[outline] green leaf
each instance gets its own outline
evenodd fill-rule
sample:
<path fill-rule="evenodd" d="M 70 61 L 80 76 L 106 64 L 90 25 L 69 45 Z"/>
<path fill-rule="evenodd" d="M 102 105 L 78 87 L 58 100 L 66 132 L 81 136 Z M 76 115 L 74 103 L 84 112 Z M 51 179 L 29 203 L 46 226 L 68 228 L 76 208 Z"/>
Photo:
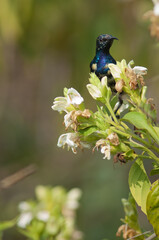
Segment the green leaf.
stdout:
<path fill-rule="evenodd" d="M 14 220 L 0 222 L 0 231 L 3 231 L 9 228 L 12 228 L 16 223 L 16 219 L 12 219 Z"/>
<path fill-rule="evenodd" d="M 117 97 L 117 93 L 116 95 L 112 97 L 110 104 L 112 108 L 113 110 L 115 106 L 115 105 L 119 100 L 118 95 Z"/>
<path fill-rule="evenodd" d="M 159 237 L 159 180 L 155 181 L 151 186 L 151 188 L 147 197 L 146 208 L 147 212 L 147 216 L 149 221 L 152 225 L 157 236 Z"/>
<path fill-rule="evenodd" d="M 23 230 L 19 228 L 20 229 L 18 229 L 21 234 L 25 236 L 29 239 L 36 240 L 38 240 L 38 236 L 37 238 L 33 232 L 28 232 L 30 231 Z"/>
<path fill-rule="evenodd" d="M 156 132 L 159 138 L 159 127 L 153 126 L 155 127 L 153 127 Z"/>
<path fill-rule="evenodd" d="M 86 123 L 80 123 L 78 127 L 77 126 L 78 131 L 83 130 L 81 129 L 85 129 L 89 127 L 93 127 L 91 126 L 93 125 L 88 122 L 84 122 Z"/>
<path fill-rule="evenodd" d="M 90 127 L 83 129 L 79 130 L 80 134 L 82 134 L 84 136 L 88 136 L 93 133 L 97 131 L 99 129 L 96 127 Z"/>
<path fill-rule="evenodd" d="M 122 203 L 124 208 L 125 216 L 124 223 L 127 223 L 129 227 L 137 231 L 141 232 L 140 227 L 138 221 L 138 216 L 137 212 L 136 205 L 135 201 L 131 194 L 130 192 L 128 200 L 126 199 L 122 199 Z"/>
<path fill-rule="evenodd" d="M 146 103 L 143 105 L 144 111 L 148 117 L 154 121 L 156 121 L 156 110 L 154 109 L 152 109 L 152 107 L 150 103 Z"/>
<path fill-rule="evenodd" d="M 90 83 L 98 87 L 100 87 L 100 81 L 96 74 L 94 73 L 90 73 L 90 78 L 89 79 Z"/>
<path fill-rule="evenodd" d="M 138 112 L 128 112 L 128 113 L 124 115 L 123 120 L 130 122 L 132 124 L 139 129 L 145 129 L 149 128 L 149 127 L 146 116 L 142 113 Z"/>
<path fill-rule="evenodd" d="M 155 164 L 157 163 L 152 163 L 154 168 L 151 170 L 150 175 L 151 176 L 159 174 L 159 165 Z"/>
<path fill-rule="evenodd" d="M 144 114 L 140 112 L 130 112 L 126 114 L 125 114 L 122 120 L 128 121 L 129 122 L 135 126 L 136 128 L 141 129 L 147 130 L 148 132 L 157 143 L 159 144 L 159 138 L 155 130 L 149 122 L 146 117 L 145 114 Z"/>
<path fill-rule="evenodd" d="M 131 167 L 129 174 L 129 187 L 132 194 L 134 198 L 137 203 L 141 208 L 141 209 L 146 215 L 146 202 L 147 196 L 149 192 L 151 184 L 145 170 L 142 160 L 139 157 Z"/>

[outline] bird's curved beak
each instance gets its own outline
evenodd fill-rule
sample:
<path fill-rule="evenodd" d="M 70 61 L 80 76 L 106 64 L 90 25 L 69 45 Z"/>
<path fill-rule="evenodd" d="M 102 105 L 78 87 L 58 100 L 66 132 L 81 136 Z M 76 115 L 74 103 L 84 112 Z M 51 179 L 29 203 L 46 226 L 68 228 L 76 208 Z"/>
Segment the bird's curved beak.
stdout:
<path fill-rule="evenodd" d="M 120 40 L 117 38 L 112 36 L 112 38 L 110 39 Z"/>

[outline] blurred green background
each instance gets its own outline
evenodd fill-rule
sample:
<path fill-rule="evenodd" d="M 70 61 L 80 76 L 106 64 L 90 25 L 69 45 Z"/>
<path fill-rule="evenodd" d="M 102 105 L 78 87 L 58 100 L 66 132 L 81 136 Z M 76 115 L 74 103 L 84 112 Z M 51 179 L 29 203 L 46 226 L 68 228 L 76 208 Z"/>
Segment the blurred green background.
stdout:
<path fill-rule="evenodd" d="M 89 64 L 95 53 L 95 45 L 96 37 L 103 33 L 111 34 L 120 40 L 114 42 L 111 52 L 114 58 L 119 61 L 124 58 L 128 61 L 133 59 L 136 65 L 148 67 L 148 74 L 145 81 L 149 87 L 148 96 L 154 98 L 156 105 L 159 99 L 158 91 L 159 87 L 159 49 L 155 40 L 150 37 L 148 29 L 149 23 L 143 19 L 143 14 L 154 6 L 150 0 L 0 0 L 0 158 L 0 179 L 1 179 L 34 162 L 37 166 L 36 173 L 23 180 L 10 188 L 0 192 L 0 221 L 10 219 L 17 215 L 17 202 L 34 197 L 34 189 L 37 184 L 56 185 L 62 185 L 69 189 L 73 187 L 80 187 L 83 192 L 80 209 L 78 213 L 78 228 L 83 231 L 87 240 L 100 240 L 104 238 L 116 239 L 115 234 L 120 224 L 120 218 L 124 216 L 120 198 L 128 196 L 128 185 L 127 180 L 130 164 L 124 165 L 113 165 L 113 161 L 104 160 L 99 152 L 92 154 L 91 150 L 80 152 L 76 155 L 66 150 L 58 149 L 56 145 L 58 136 L 64 132 L 63 117 L 56 112 L 52 111 L 51 107 L 53 100 L 56 96 L 62 96 L 64 87 L 73 87 L 79 91 L 85 100 L 86 107 L 95 109 L 95 105 L 85 87 L 88 82 L 89 72 Z M 5 239 L 23 239 L 15 230 L 10 230 L 5 233 Z M 141 220 L 143 227 L 147 224 Z"/>

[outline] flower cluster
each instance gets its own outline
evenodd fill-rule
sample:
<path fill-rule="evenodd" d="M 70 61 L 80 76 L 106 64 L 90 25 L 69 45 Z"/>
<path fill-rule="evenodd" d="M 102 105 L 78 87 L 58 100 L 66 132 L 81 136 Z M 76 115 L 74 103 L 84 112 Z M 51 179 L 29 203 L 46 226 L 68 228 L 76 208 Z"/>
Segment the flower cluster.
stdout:
<path fill-rule="evenodd" d="M 152 37 L 156 37 L 159 41 L 159 0 L 153 0 L 154 6 L 153 10 L 146 12 L 144 16 L 145 18 L 150 19 L 151 24 L 150 27 L 150 33 Z"/>
<path fill-rule="evenodd" d="M 17 221 L 17 225 L 24 235 L 29 236 L 30 239 L 42 239 L 42 238 L 46 239 L 67 240 L 67 239 L 80 240 L 82 239 L 82 233 L 76 230 L 75 225 L 76 210 L 79 206 L 79 199 L 81 196 L 81 192 L 78 188 L 73 189 L 68 192 L 62 187 L 58 187 L 50 188 L 51 187 L 38 186 L 36 189 L 36 193 L 37 201 L 28 201 L 19 203 L 19 208 L 20 214 Z"/>
<path fill-rule="evenodd" d="M 147 132 L 143 123 L 148 124 L 154 123 L 156 116 L 156 111 L 152 103 L 152 99 L 146 99 L 146 92 L 147 88 L 144 82 L 144 77 L 147 73 L 147 68 L 139 66 L 132 67 L 134 61 L 131 61 L 128 65 L 124 59 L 116 64 L 110 64 L 108 65 L 115 82 L 115 87 L 116 93 L 108 86 L 107 81 L 109 81 L 106 77 L 102 77 L 101 82 L 94 72 L 90 74 L 89 83 L 87 86 L 88 91 L 95 100 L 101 103 L 100 106 L 97 106 L 97 111 L 93 112 L 84 106 L 84 101 L 80 94 L 73 88 L 68 89 L 64 88 L 64 97 L 55 98 L 52 109 L 61 112 L 65 112 L 64 119 L 65 130 L 68 131 L 59 137 L 57 145 L 59 147 L 67 147 L 72 149 L 73 153 L 77 153 L 77 148 L 83 149 L 86 148 L 91 148 L 92 150 L 99 149 L 104 156 L 103 158 L 110 160 L 112 155 L 114 158 L 114 162 L 118 162 L 125 163 L 129 160 L 136 159 L 137 155 L 135 152 L 134 147 L 149 151 L 138 142 L 142 142 Z M 125 95 L 125 101 L 119 109 L 119 95 L 121 96 Z M 133 130 L 125 123 L 130 123 L 135 126 Z M 151 137 L 156 139 L 157 137 L 156 133 L 152 133 Z"/>
<path fill-rule="evenodd" d="M 89 119 L 91 116 L 91 112 L 84 107 L 84 100 L 78 92 L 73 88 L 67 89 L 65 87 L 64 92 L 64 97 L 56 97 L 53 103 L 52 109 L 61 112 L 65 112 L 64 121 L 65 126 L 67 131 L 70 128 L 71 132 L 63 134 L 59 137 L 57 145 L 59 147 L 65 147 L 66 144 L 68 148 L 68 151 L 71 147 L 73 153 L 77 153 L 77 147 L 82 148 L 80 149 L 86 148 L 90 148 L 89 144 L 83 141 L 81 141 L 80 135 L 77 130 L 78 130 L 78 118 Z"/>
<path fill-rule="evenodd" d="M 130 61 L 128 65 L 127 64 L 125 60 L 122 60 L 120 64 L 120 62 L 117 62 L 117 65 L 113 64 L 109 64 L 109 67 L 113 76 L 116 80 L 116 84 L 115 87 L 116 91 L 120 93 L 123 91 L 127 93 L 131 93 L 131 91 L 136 89 L 140 87 L 140 85 L 143 86 L 145 85 L 143 75 L 146 75 L 147 73 L 147 68 L 139 66 L 136 66 L 132 68 L 131 65 L 133 65 L 133 61 Z"/>

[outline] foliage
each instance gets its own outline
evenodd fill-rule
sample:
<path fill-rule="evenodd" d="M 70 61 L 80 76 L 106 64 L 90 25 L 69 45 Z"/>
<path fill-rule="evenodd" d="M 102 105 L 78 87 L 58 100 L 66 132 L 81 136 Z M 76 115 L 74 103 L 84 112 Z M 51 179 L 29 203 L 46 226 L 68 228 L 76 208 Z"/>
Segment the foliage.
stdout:
<path fill-rule="evenodd" d="M 88 109 L 85 109 L 84 100 L 76 90 L 71 88 L 64 90 L 64 97 L 56 99 L 54 105 L 53 109 L 66 112 L 64 119 L 66 129 L 71 131 L 61 135 L 58 142 L 59 147 L 69 146 L 75 154 L 78 148 L 85 148 L 100 149 L 105 158 L 109 160 L 114 156 L 114 163 L 118 162 L 125 163 L 129 161 L 134 161 L 129 174 L 129 184 L 132 195 L 127 199 L 122 200 L 125 212 L 124 226 L 123 224 L 117 233 L 123 232 L 123 238 L 134 237 L 136 239 L 143 239 L 142 232 L 138 224 L 137 212 L 134 199 L 146 215 L 152 225 L 157 236 L 159 235 L 158 228 L 158 181 L 151 184 L 144 167 L 144 159 L 153 160 L 153 168 L 149 175 L 154 175 L 159 173 L 158 148 L 159 140 L 159 127 L 155 125 L 156 111 L 151 100 L 145 97 L 147 89 L 143 81 L 143 75 L 147 70 L 143 68 L 131 68 L 131 64 L 127 65 L 124 61 L 115 66 L 110 66 L 116 82 L 116 90 L 118 93 L 115 97 L 107 84 L 106 78 L 99 82 L 99 80 L 95 75 L 91 75 L 90 82 L 87 87 L 92 97 L 99 102 L 95 113 Z M 21 46 L 27 53 L 32 49 L 38 53 L 43 51 L 47 46 L 53 46 L 62 53 L 59 58 L 63 59 L 63 52 L 68 46 L 69 52 L 75 53 L 72 39 L 76 37 L 76 44 L 83 43 L 88 32 L 88 28 L 92 30 L 94 36 L 102 22 L 104 30 L 106 25 L 113 31 L 113 22 L 110 18 L 112 4 L 106 4 L 102 11 L 102 1 L 97 1 L 98 4 L 87 1 L 87 9 L 84 1 L 79 4 L 78 1 L 44 1 L 28 0 L 18 1 L 6 0 L 0 2 L 0 17 L 1 27 L 0 32 L 2 40 L 1 44 L 1 48 L 7 50 L 11 55 L 15 51 L 14 44 Z M 17 223 L 18 229 L 30 239 L 47 238 L 51 239 L 60 237 L 55 234 L 57 228 L 64 226 L 61 222 L 61 213 L 57 216 L 50 233 L 46 227 L 54 215 L 50 208 L 46 210 L 43 206 L 44 201 L 37 196 L 37 200 L 24 202 L 20 206 L 21 213 L 19 217 L 10 221 L 0 223 L 0 238 L 3 230 L 13 227 Z M 154 4 L 154 9 L 145 15 L 151 20 L 150 31 L 151 35 L 159 39 L 159 5 L 158 0 L 153 0 Z M 124 9 L 123 4 L 115 13 L 113 17 L 129 24 L 124 26 L 130 28 L 131 22 L 127 21 L 127 14 L 121 14 Z M 114 113 L 118 105 L 118 96 L 121 92 L 125 92 L 127 99 L 116 115 Z M 140 36 L 135 33 L 132 27 L 129 41 L 132 37 L 132 44 L 136 40 L 141 43 L 143 47 L 148 45 L 144 44 Z M 100 16 L 95 17 L 96 13 L 91 6 L 91 12 L 88 13 L 91 4 L 95 6 L 94 9 L 99 5 Z M 77 63 L 82 55 L 83 62 L 83 53 L 80 46 L 79 54 Z M 150 53 L 150 60 L 155 66 L 156 58 L 152 59 Z M 127 53 L 125 43 L 123 49 L 121 51 Z M 7 70 L 9 73 L 9 67 L 13 64 L 7 64 Z M 77 237 L 81 237 L 80 233 L 75 231 Z M 133 17 L 137 13 L 136 9 L 133 10 Z M 131 16 L 131 9 L 126 7 L 130 11 L 126 11 Z M 82 34 L 83 40 L 77 41 Z M 21 69 L 18 60 L 17 69 Z M 55 201 L 55 205 L 59 208 L 59 203 Z M 86 28 L 81 27 L 84 21 Z M 108 20 L 109 24 L 105 24 L 104 20 Z M 52 188 L 46 188 L 49 193 Z M 63 199 L 63 194 L 61 194 L 59 199 Z M 78 77 L 81 81 L 81 72 Z M 78 71 L 81 67 L 77 64 Z M 71 35 L 75 29 L 75 35 Z M 118 21 L 117 23 L 116 32 L 118 29 Z M 8 140 L 7 142 L 7 153 L 8 151 Z M 8 48 L 9 44 L 13 49 Z M 22 207 L 29 207 L 27 210 Z M 108 15 L 108 19 L 103 17 Z M 140 237 L 135 237 L 138 233 Z M 17 70 L 15 75 L 17 79 Z M 70 26 L 73 21 L 72 28 Z M 10 96 L 10 92 L 6 95 Z M 50 202 L 54 201 L 50 198 Z M 108 10 L 107 15 L 105 10 Z M 86 16 L 91 16 L 90 19 Z M 76 19 L 76 26 L 74 23 Z"/>
<path fill-rule="evenodd" d="M 87 88 L 90 94 L 98 103 L 96 112 L 93 112 L 89 109 L 85 108 L 84 99 L 74 88 L 64 89 L 64 97 L 55 98 L 52 109 L 60 112 L 65 112 L 64 121 L 67 133 L 62 134 L 59 138 L 58 143 L 58 147 L 67 147 L 72 149 L 73 153 L 77 154 L 77 148 L 91 148 L 92 151 L 100 149 L 105 158 L 109 160 L 114 156 L 114 163 L 118 162 L 125 163 L 129 161 L 134 161 L 129 173 L 129 187 L 133 197 L 143 212 L 147 215 L 147 209 L 153 208 L 153 214 L 149 211 L 149 220 L 153 226 L 156 234 L 158 237 L 158 230 L 156 230 L 156 221 L 152 219 L 152 215 L 154 219 L 158 216 L 156 205 L 154 207 L 155 201 L 151 201 L 151 207 L 146 208 L 146 204 L 147 200 L 147 196 L 153 196 L 152 191 L 150 188 L 151 184 L 144 167 L 144 159 L 150 159 L 155 162 L 153 174 L 158 172 L 155 167 L 159 165 L 159 159 L 157 155 L 159 152 L 159 128 L 156 124 L 156 111 L 151 99 L 146 99 L 146 94 L 147 88 L 144 82 L 144 76 L 147 72 L 146 68 L 138 66 L 132 68 L 132 61 L 128 65 L 124 59 L 123 61 L 108 65 L 116 83 L 115 88 L 117 93 L 114 97 L 113 91 L 108 85 L 107 77 L 103 77 L 100 81 L 94 72 L 90 74 L 89 84 L 87 84 Z M 126 213 L 125 221 L 128 225 L 129 231 L 133 236 L 141 231 L 137 223 L 137 216 L 136 219 L 136 225 L 132 223 L 131 214 L 135 215 L 135 209 L 132 197 L 129 197 L 128 202 L 124 201 L 124 206 Z M 118 109 L 119 104 L 118 99 L 119 94 L 125 95 L 126 99 L 123 105 Z M 126 204 L 130 206 L 127 211 Z"/>
<path fill-rule="evenodd" d="M 151 187 L 149 193 L 147 197 L 146 207 L 147 211 L 147 216 L 151 224 L 153 225 L 154 229 L 155 232 L 158 237 L 159 237 L 159 182 L 158 180 L 154 182 Z"/>
<path fill-rule="evenodd" d="M 14 220 L 0 222 L 0 239 L 2 239 L 3 232 L 8 229 L 14 227 L 16 223 L 16 219 L 12 219 Z"/>
<path fill-rule="evenodd" d="M 81 240 L 83 236 L 81 232 L 76 230 L 75 222 L 76 218 L 76 210 L 79 206 L 79 199 L 81 196 L 81 192 L 79 189 L 75 188 L 67 192 L 63 187 L 54 187 L 54 188 L 42 186 L 38 186 L 35 191 L 36 195 L 36 200 L 30 200 L 23 202 L 19 203 L 19 209 L 20 213 L 18 217 L 14 220 L 0 223 L 0 232 L 8 228 L 12 227 L 16 225 L 21 234 L 25 235 L 29 239 L 35 240 L 50 239 L 48 240 L 55 239 L 59 240 L 64 239 Z"/>
<path fill-rule="evenodd" d="M 116 234 L 117 236 L 121 236 L 121 234 L 123 234 L 123 238 L 125 239 L 129 238 L 134 237 L 139 240 L 144 238 L 142 236 L 140 227 L 138 221 L 138 217 L 135 200 L 134 199 L 130 193 L 128 199 L 122 199 L 122 203 L 124 208 L 125 215 L 125 219 L 122 219 L 122 220 L 125 224 L 120 226 Z"/>

